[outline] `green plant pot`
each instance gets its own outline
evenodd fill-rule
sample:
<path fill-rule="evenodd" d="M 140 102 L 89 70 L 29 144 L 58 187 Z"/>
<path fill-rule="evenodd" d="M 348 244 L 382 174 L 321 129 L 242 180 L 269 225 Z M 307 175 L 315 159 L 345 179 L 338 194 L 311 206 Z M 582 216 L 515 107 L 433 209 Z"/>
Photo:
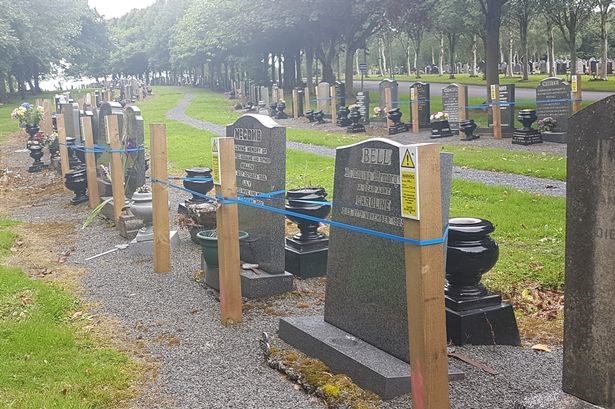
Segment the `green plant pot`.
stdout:
<path fill-rule="evenodd" d="M 202 249 L 202 255 L 206 262 L 208 267 L 217 268 L 219 264 L 218 261 L 218 249 L 217 230 L 204 230 L 197 233 L 196 237 Z M 239 231 L 239 240 L 244 240 L 249 237 L 248 233 L 244 231 Z"/>

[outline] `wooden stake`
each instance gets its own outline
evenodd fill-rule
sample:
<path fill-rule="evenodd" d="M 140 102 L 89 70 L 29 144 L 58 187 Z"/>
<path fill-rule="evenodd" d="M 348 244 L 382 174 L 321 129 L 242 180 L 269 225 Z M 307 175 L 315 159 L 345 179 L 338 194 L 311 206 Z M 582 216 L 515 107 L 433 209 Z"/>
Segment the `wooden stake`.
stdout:
<path fill-rule="evenodd" d="M 312 109 L 311 107 L 311 103 L 310 96 L 309 87 L 305 87 L 304 92 L 304 112 L 310 111 Z"/>
<path fill-rule="evenodd" d="M 45 135 L 50 135 L 53 133 L 52 116 L 52 112 L 51 114 L 52 109 L 51 100 L 43 100 L 43 106 L 42 104 L 44 110 L 43 117 L 41 121 L 41 131 L 45 133 Z"/>
<path fill-rule="evenodd" d="M 330 86 L 331 104 L 330 102 L 331 118 L 332 122 L 334 125 L 336 121 L 337 109 L 337 97 L 336 88 L 333 84 L 333 86 Z"/>
<path fill-rule="evenodd" d="M 443 244 L 428 246 L 405 245 L 406 285 L 412 393 L 412 408 L 417 409 L 449 409 L 448 382 L 448 363 L 447 359 L 444 293 L 444 273 Z M 420 211 L 420 221 L 408 219 L 404 219 L 404 234 L 407 238 L 426 240 L 442 237 L 440 166 L 440 146 L 436 144 L 418 145 L 418 204 Z"/>
<path fill-rule="evenodd" d="M 114 206 L 114 213 L 115 221 L 118 222 L 120 216 L 125 203 L 124 173 L 121 154 L 123 153 L 117 152 L 111 152 L 111 168 L 112 190 Z M 122 147 L 119 135 L 118 115 L 107 115 L 105 118 L 106 123 L 107 137 L 110 142 L 110 148 L 113 150 L 120 150 Z"/>
<path fill-rule="evenodd" d="M 410 88 L 411 99 L 410 103 L 411 107 L 412 123 L 412 132 L 416 134 L 420 132 L 419 104 L 417 95 L 418 93 L 415 87 Z"/>
<path fill-rule="evenodd" d="M 582 86 L 581 75 L 573 75 L 572 78 L 572 85 L 571 83 L 572 88 L 573 108 L 573 113 L 579 112 L 582 108 Z"/>
<path fill-rule="evenodd" d="M 298 91 L 297 89 L 293 89 L 292 93 L 293 101 L 292 99 L 293 105 L 293 118 L 299 118 L 299 102 Z"/>
<path fill-rule="evenodd" d="M 57 114 L 56 119 L 58 134 L 59 150 L 61 166 L 62 184 L 65 178 L 65 174 L 70 170 L 69 165 L 68 149 L 66 145 L 66 138 L 67 138 L 64 118 L 63 114 Z M 69 191 L 69 188 L 64 187 L 65 190 Z"/>
<path fill-rule="evenodd" d="M 315 89 L 316 99 L 316 111 L 320 111 L 323 110 L 322 105 L 321 97 L 319 88 L 318 85 Z"/>
<path fill-rule="evenodd" d="M 152 181 L 153 208 L 154 256 L 154 272 L 159 273 L 170 272 L 171 268 L 170 251 L 170 236 L 169 221 L 168 198 L 168 185 Z M 166 127 L 164 124 L 150 124 L 151 169 L 152 178 L 164 181 L 168 179 L 167 162 L 167 150 Z"/>
<path fill-rule="evenodd" d="M 495 139 L 502 139 L 501 118 L 501 114 L 499 102 L 499 84 L 492 84 L 491 87 L 492 114 L 493 120 L 493 135 Z"/>
<path fill-rule="evenodd" d="M 460 122 L 464 120 L 468 119 L 467 110 L 467 86 L 463 85 L 459 85 L 458 87 L 459 119 Z"/>
<path fill-rule="evenodd" d="M 100 203 L 100 199 L 99 195 L 96 168 L 96 160 L 94 152 L 86 152 L 94 147 L 92 124 L 92 119 L 89 117 L 80 117 L 82 132 L 84 139 L 84 146 L 86 149 L 85 158 L 88 189 L 89 207 L 93 209 L 97 207 Z"/>
<path fill-rule="evenodd" d="M 384 112 L 386 119 L 386 125 L 387 129 L 391 128 L 393 124 L 392 123 L 387 114 L 387 113 L 391 108 L 392 110 L 392 96 L 391 89 L 389 88 L 385 88 L 385 112 Z"/>
<path fill-rule="evenodd" d="M 234 324 L 242 321 L 242 305 L 240 269 L 239 234 L 238 212 L 237 204 L 227 203 L 217 209 L 217 227 L 220 291 L 221 320 L 224 325 Z M 216 186 L 216 192 L 218 196 L 233 199 L 237 197 L 234 145 L 234 138 L 218 138 L 219 148 L 220 179 L 221 185 Z"/>

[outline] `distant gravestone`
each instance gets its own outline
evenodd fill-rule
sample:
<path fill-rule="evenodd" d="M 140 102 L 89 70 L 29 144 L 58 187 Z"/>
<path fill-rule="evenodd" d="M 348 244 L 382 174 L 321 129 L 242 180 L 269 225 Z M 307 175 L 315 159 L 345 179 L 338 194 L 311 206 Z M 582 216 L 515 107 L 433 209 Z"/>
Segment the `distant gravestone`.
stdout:
<path fill-rule="evenodd" d="M 317 109 L 318 111 L 322 110 L 326 114 L 331 114 L 331 107 L 330 84 L 327 82 L 323 81 L 318 84 L 317 89 Z"/>
<path fill-rule="evenodd" d="M 345 83 L 338 81 L 335 82 L 336 94 L 336 101 L 337 107 L 344 106 L 346 105 L 345 90 Z"/>
<path fill-rule="evenodd" d="M 418 101 L 419 121 L 419 128 L 425 128 L 430 126 L 430 117 L 431 113 L 430 102 L 430 84 L 421 82 L 416 82 L 410 86 L 412 95 L 412 88 L 414 88 L 415 97 Z"/>
<path fill-rule="evenodd" d="M 368 123 L 370 114 L 370 99 L 368 91 L 362 91 L 357 93 L 356 102 L 359 108 L 359 112 L 361 113 L 363 123 Z"/>
<path fill-rule="evenodd" d="M 543 140 L 557 142 L 567 142 L 568 120 L 572 113 L 571 100 L 571 89 L 570 84 L 557 77 L 550 77 L 541 81 L 536 89 L 536 112 L 539 120 L 549 117 L 553 118 L 556 122 L 556 126 L 552 133 L 542 133 Z"/>
<path fill-rule="evenodd" d="M 95 143 L 101 145 L 108 144 L 105 117 L 112 114 L 118 115 L 118 126 L 120 130 L 120 137 L 122 136 L 124 111 L 120 103 L 116 102 L 103 102 L 100 107 L 98 111 L 98 124 L 99 128 L 98 137 L 98 141 L 95 139 Z"/>
<path fill-rule="evenodd" d="M 268 108 L 270 103 L 269 92 L 269 91 L 268 87 L 262 86 L 260 88 L 260 101 L 263 101 L 264 105 Z"/>
<path fill-rule="evenodd" d="M 456 84 L 451 84 L 443 88 L 442 93 L 442 99 L 443 111 L 449 115 L 449 122 L 450 128 L 455 134 L 459 134 L 460 113 L 459 88 L 460 86 Z M 467 96 L 467 92 L 463 94 L 466 96 L 466 100 L 462 102 L 464 107 L 468 105 Z"/>
<path fill-rule="evenodd" d="M 390 109 L 398 107 L 398 85 L 397 81 L 392 80 L 388 79 L 383 79 L 379 84 L 379 106 L 381 109 L 385 109 L 386 102 L 385 101 L 385 89 L 389 88 L 391 91 L 392 106 L 388 107 Z"/>
<path fill-rule="evenodd" d="M 79 107 L 77 103 L 71 103 L 67 103 L 61 104 L 61 112 L 64 116 L 66 133 L 67 137 L 72 137 L 76 138 L 76 144 L 81 144 L 80 120 L 80 116 Z"/>
<path fill-rule="evenodd" d="M 500 108 L 502 132 L 511 133 L 515 131 L 515 84 L 505 84 L 499 86 L 499 94 Z M 493 125 L 493 119 L 490 111 L 488 118 L 490 127 Z"/>
<path fill-rule="evenodd" d="M 144 147 L 144 122 L 139 108 L 132 105 L 126 107 L 124 114 L 123 129 L 123 144 L 125 149 L 140 149 Z M 145 184 L 145 153 L 143 149 L 136 151 L 127 151 L 125 155 L 125 193 L 127 198 L 131 198 L 136 189 Z"/>

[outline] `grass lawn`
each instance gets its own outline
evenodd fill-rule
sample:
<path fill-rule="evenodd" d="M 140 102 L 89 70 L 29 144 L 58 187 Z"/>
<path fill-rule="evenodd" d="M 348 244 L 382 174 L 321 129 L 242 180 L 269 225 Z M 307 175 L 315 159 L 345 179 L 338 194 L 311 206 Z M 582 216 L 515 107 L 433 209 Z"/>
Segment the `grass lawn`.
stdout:
<path fill-rule="evenodd" d="M 90 322 L 84 318 L 88 314 L 75 314 L 83 308 L 78 300 L 67 292 L 45 281 L 31 279 L 19 269 L 0 265 L 0 408 L 115 408 L 135 394 L 130 385 L 137 378 L 139 369 L 125 354 L 111 348 L 101 347 L 85 328 Z M 12 229 L 16 222 L 0 218 L 0 258 L 7 255 L 16 236 Z"/>
<path fill-rule="evenodd" d="M 419 80 L 414 75 L 410 76 L 406 75 L 395 75 L 394 79 L 398 81 L 444 83 L 455 83 L 469 85 L 479 85 L 486 86 L 486 81 L 482 79 L 481 73 L 478 77 L 472 77 L 468 74 L 456 74 L 454 79 L 450 79 L 448 74 L 443 75 L 433 74 L 423 74 Z M 518 87 L 523 88 L 536 88 L 540 81 L 548 77 L 546 74 L 532 74 L 527 81 L 523 81 L 521 76 L 506 77 L 500 74 L 500 84 L 514 84 Z M 608 81 L 590 81 L 591 76 L 584 75 L 582 78 L 582 89 L 589 91 L 604 91 L 615 92 L 615 80 L 612 76 Z M 389 77 L 375 75 L 371 75 L 364 81 L 379 81 Z M 360 74 L 353 79 L 360 84 Z M 558 75 L 562 79 L 566 80 L 566 76 Z"/>
<path fill-rule="evenodd" d="M 494 269 L 485 276 L 485 281 L 492 289 L 503 292 L 509 292 L 537 282 L 546 288 L 562 288 L 563 281 L 565 200 L 561 198 L 544 197 L 466 181 L 454 180 L 451 216 L 474 216 L 487 218 L 495 224 L 497 229 L 493 236 L 500 244 L 501 252 L 500 260 Z M 166 122 L 171 167 L 173 171 L 180 172 L 186 167 L 200 165 L 210 166 L 210 141 L 212 134 L 165 118 L 163 114 L 172 108 L 186 90 L 181 88 L 155 87 L 156 97 L 139 104 L 146 122 Z M 322 185 L 328 192 L 333 193 L 334 159 L 292 150 L 287 150 L 287 189 L 311 185 Z M 539 173 L 549 172 L 558 165 L 560 177 L 566 169 L 561 167 L 564 160 L 547 156 L 501 151 L 492 149 L 476 152 L 459 147 L 459 152 L 454 152 L 465 161 L 478 161 L 482 157 L 494 157 L 494 152 L 510 160 L 501 160 L 520 172 L 525 165 L 531 169 L 541 166 L 545 169 Z M 229 102 L 224 96 L 207 91 L 197 90 L 197 98 L 188 111 L 191 116 L 217 123 L 229 122 Z M 288 132 L 289 140 L 296 139 L 302 142 L 310 141 L 333 147 L 339 144 L 347 144 L 346 136 L 306 130 L 295 130 L 294 139 Z M 557 177 L 557 173 L 548 173 L 549 177 Z M 213 107 L 212 111 L 206 111 L 206 106 Z"/>

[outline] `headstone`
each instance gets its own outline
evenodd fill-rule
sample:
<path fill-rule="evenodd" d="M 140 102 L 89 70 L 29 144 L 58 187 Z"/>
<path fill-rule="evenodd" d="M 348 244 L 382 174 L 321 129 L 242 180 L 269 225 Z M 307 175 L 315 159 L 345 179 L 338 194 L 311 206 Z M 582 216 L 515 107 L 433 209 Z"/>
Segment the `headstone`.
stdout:
<path fill-rule="evenodd" d="M 245 114 L 232 124 L 226 127 L 226 136 L 235 138 L 235 157 L 237 180 L 237 192 L 239 196 L 267 196 L 275 199 L 259 198 L 252 201 L 257 204 L 284 209 L 285 200 L 274 200 L 285 197 L 286 161 L 286 129 L 280 126 L 268 116 L 256 114 Z M 258 265 L 258 272 L 243 270 L 241 276 L 242 295 L 246 298 L 256 298 L 291 291 L 293 287 L 293 276 L 285 271 L 285 216 L 265 210 L 239 204 L 239 229 L 248 233 L 249 237 L 241 247 L 241 259 L 245 262 Z M 219 285 L 217 272 L 207 270 L 205 282 L 215 288 Z"/>
<path fill-rule="evenodd" d="M 345 83 L 338 81 L 335 82 L 336 94 L 336 105 L 337 107 L 344 106 L 346 105 L 345 90 Z"/>
<path fill-rule="evenodd" d="M 400 361 L 409 362 L 408 327 L 404 243 L 332 226 L 330 232 L 330 239 L 324 319 L 317 323 L 316 318 L 283 319 L 280 324 L 280 337 L 296 347 L 306 346 L 310 353 L 319 354 L 318 348 L 309 348 L 309 343 L 296 334 L 302 332 L 319 338 L 320 342 L 346 343 L 349 349 L 354 341 L 358 346 L 364 342 L 382 351 L 362 351 L 365 356 L 359 370 L 360 374 L 355 381 L 387 398 L 409 391 L 409 384 L 389 386 L 387 391 L 381 382 L 378 368 L 368 371 L 365 362 L 380 359 L 372 354 L 388 353 L 392 362 L 378 361 L 380 369 L 399 365 Z M 404 236 L 400 194 L 400 151 L 404 146 L 386 139 L 372 139 L 336 149 L 334 188 L 335 205 L 332 210 L 333 221 L 398 236 Z M 449 212 L 452 174 L 452 154 L 441 154 L 442 213 L 443 221 L 447 225 Z M 331 367 L 343 367 L 347 363 L 335 362 L 325 362 Z M 330 329 L 338 338 L 328 342 Z M 322 331 L 323 339 L 314 334 Z"/>
<path fill-rule="evenodd" d="M 331 114 L 331 107 L 330 84 L 327 82 L 323 81 L 318 84 L 317 89 L 317 111 L 322 111 L 326 114 Z"/>
<path fill-rule="evenodd" d="M 455 134 L 459 133 L 460 112 L 459 101 L 459 85 L 455 84 L 450 84 L 442 89 L 442 98 L 443 112 L 447 113 L 450 119 L 448 119 L 450 128 Z M 463 103 L 467 106 L 467 100 Z"/>
<path fill-rule="evenodd" d="M 357 93 L 356 101 L 359 108 L 359 112 L 361 113 L 363 123 L 369 123 L 370 109 L 370 99 L 368 91 L 362 91 Z"/>
<path fill-rule="evenodd" d="M 118 125 L 121 134 L 123 127 L 123 118 L 124 112 L 122 107 L 120 103 L 116 102 L 103 102 L 100 107 L 98 111 L 98 124 L 99 128 L 98 137 L 98 142 L 95 138 L 95 144 L 106 145 L 104 144 L 109 144 L 107 137 L 105 117 L 112 114 L 118 115 Z M 123 136 L 120 134 L 120 138 Z"/>
<path fill-rule="evenodd" d="M 70 103 L 61 104 L 61 112 L 64 116 L 65 120 L 65 125 L 66 133 L 67 137 L 72 137 L 76 138 L 76 144 L 78 145 L 82 143 L 81 137 L 80 126 L 80 112 L 78 103 Z"/>
<path fill-rule="evenodd" d="M 556 121 L 556 126 L 552 133 L 542 133 L 543 140 L 557 142 L 567 142 L 568 120 L 572 113 L 571 98 L 571 89 L 570 84 L 557 77 L 550 77 L 541 81 L 536 89 L 536 103 L 538 120 L 550 117 Z"/>
<path fill-rule="evenodd" d="M 390 87 L 391 91 L 392 106 L 388 107 L 389 109 L 398 108 L 398 85 L 397 81 L 392 80 L 388 79 L 383 79 L 379 84 L 379 106 L 381 109 L 385 109 L 386 102 L 385 101 L 385 89 Z"/>
<path fill-rule="evenodd" d="M 500 111 L 502 132 L 509 134 L 514 132 L 515 128 L 515 84 L 501 84 L 499 87 L 499 91 Z M 491 112 L 489 112 L 489 126 L 493 126 L 493 120 Z"/>
<path fill-rule="evenodd" d="M 546 61 L 542 60 L 539 63 L 539 70 L 541 74 L 544 74 L 548 72 L 547 68 L 547 64 Z"/>
<path fill-rule="evenodd" d="M 125 149 L 140 149 L 144 148 L 144 123 L 139 107 L 130 105 L 125 108 L 123 126 L 123 135 L 122 140 Z M 145 184 L 145 153 L 143 149 L 136 151 L 127 151 L 125 154 L 125 193 L 127 198 L 131 198 L 136 189 Z"/>
<path fill-rule="evenodd" d="M 414 92 L 417 100 L 418 100 L 419 122 L 419 128 L 426 128 L 430 126 L 430 117 L 431 113 L 430 102 L 430 84 L 421 82 L 416 82 L 410 86 L 411 89 L 414 88 Z M 412 89 L 410 92 L 412 93 Z"/>
<path fill-rule="evenodd" d="M 269 91 L 268 87 L 262 86 L 260 88 L 260 100 L 264 102 L 265 107 L 269 107 L 270 101 L 269 95 Z"/>

